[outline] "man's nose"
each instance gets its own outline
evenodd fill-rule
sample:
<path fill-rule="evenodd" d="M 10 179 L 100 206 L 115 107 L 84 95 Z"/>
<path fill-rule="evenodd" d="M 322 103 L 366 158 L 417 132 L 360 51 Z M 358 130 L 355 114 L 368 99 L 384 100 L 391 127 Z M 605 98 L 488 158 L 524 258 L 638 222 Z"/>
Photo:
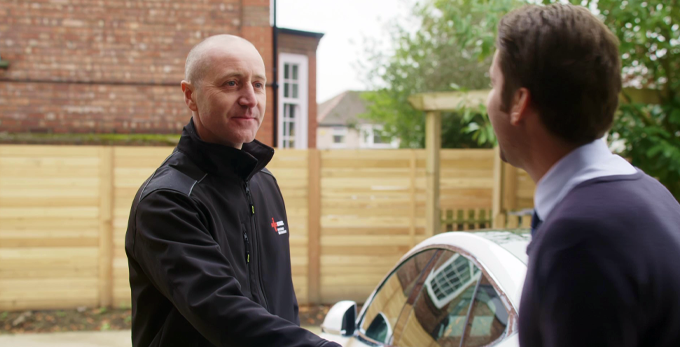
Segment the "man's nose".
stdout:
<path fill-rule="evenodd" d="M 256 106 L 257 105 L 257 101 L 254 89 L 255 88 L 251 85 L 253 84 L 249 84 L 243 88 L 241 92 L 241 94 L 238 101 L 241 106 L 247 107 L 251 108 Z"/>

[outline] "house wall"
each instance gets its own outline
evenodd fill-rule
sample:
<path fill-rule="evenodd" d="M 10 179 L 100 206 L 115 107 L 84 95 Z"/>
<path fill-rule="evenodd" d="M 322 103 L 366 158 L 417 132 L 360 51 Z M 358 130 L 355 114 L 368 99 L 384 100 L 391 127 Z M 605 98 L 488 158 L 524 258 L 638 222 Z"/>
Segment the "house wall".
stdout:
<path fill-rule="evenodd" d="M 179 133 L 191 115 L 183 101 L 180 84 L 184 76 L 184 61 L 190 48 L 209 36 L 224 33 L 242 36 L 252 42 L 264 58 L 268 80 L 272 79 L 272 32 L 269 21 L 269 0 L 199 0 L 190 2 L 174 0 L 160 2 L 113 0 L 103 1 L 87 0 L 63 0 L 58 1 L 5 1 L 0 9 L 0 57 L 10 63 L 9 69 L 0 69 L 0 131 L 15 132 L 98 133 Z M 272 142 L 271 117 L 266 117 L 257 138 L 268 144 Z M 272 112 L 271 101 L 267 107 L 267 116 Z M 267 98 L 271 100 L 271 87 Z"/>
<path fill-rule="evenodd" d="M 317 148 L 322 149 L 395 149 L 399 147 L 399 141 L 397 140 L 389 144 L 377 144 L 372 146 L 363 142 L 361 133 L 361 129 L 347 128 L 346 136 L 344 145 L 340 146 L 333 143 L 334 130 L 334 126 L 319 126 L 317 130 Z"/>
<path fill-rule="evenodd" d="M 333 127 L 320 126 L 317 130 L 317 148 L 322 149 L 357 149 L 361 148 L 361 144 L 360 131 L 353 129 L 348 129 L 345 141 L 345 146 L 340 147 L 334 146 L 333 141 Z"/>

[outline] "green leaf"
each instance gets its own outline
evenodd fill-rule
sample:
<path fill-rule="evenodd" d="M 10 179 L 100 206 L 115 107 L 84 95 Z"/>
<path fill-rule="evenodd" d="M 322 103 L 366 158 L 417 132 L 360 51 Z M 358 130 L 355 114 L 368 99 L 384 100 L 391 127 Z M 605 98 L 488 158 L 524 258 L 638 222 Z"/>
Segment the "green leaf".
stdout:
<path fill-rule="evenodd" d="M 487 139 L 487 133 L 483 131 L 478 133 L 480 134 L 479 137 L 478 142 L 479 144 L 483 144 L 486 143 Z"/>
<path fill-rule="evenodd" d="M 654 157 L 662 151 L 663 151 L 663 146 L 659 145 L 656 145 L 656 146 L 649 148 L 646 153 L 647 157 L 651 157 L 650 158 Z"/>
<path fill-rule="evenodd" d="M 469 123 L 466 129 L 466 130 L 468 133 L 477 132 L 479 129 L 479 125 L 476 123 Z"/>
<path fill-rule="evenodd" d="M 676 109 L 672 109 L 670 113 L 669 120 L 672 124 L 673 123 L 677 125 L 680 125 L 680 108 L 674 108 Z"/>

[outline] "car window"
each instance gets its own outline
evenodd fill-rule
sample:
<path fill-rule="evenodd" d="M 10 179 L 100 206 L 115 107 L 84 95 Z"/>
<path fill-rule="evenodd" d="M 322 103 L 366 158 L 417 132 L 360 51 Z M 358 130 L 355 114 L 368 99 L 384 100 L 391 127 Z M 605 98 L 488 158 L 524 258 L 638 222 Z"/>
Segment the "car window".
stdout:
<path fill-rule="evenodd" d="M 487 345 L 496 340 L 503 335 L 507 325 L 508 319 L 508 313 L 494 287 L 484 275 L 478 287 L 468 323 L 463 346 L 468 347 L 474 347 Z"/>
<path fill-rule="evenodd" d="M 467 316 L 480 278 L 482 274 L 475 264 L 465 257 L 457 253 L 449 251 L 441 251 L 436 257 L 435 265 L 427 275 L 423 285 L 410 309 L 400 321 L 404 325 L 395 332 L 394 345 L 401 347 L 439 346 L 460 346 L 465 330 Z"/>
<path fill-rule="evenodd" d="M 432 259 L 438 250 L 428 250 L 419 253 L 405 260 L 383 283 L 377 291 L 371 302 L 367 308 L 366 313 L 360 326 L 366 336 L 376 341 L 383 343 L 388 343 L 392 336 L 393 331 L 403 307 L 417 283 L 420 276 L 424 269 L 432 267 Z"/>

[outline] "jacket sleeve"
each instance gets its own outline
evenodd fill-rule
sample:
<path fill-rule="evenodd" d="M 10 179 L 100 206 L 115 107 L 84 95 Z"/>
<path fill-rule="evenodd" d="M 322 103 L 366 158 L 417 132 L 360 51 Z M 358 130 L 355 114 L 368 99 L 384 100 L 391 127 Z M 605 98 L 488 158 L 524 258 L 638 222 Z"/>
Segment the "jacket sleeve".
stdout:
<path fill-rule="evenodd" d="M 565 347 L 569 346 L 628 347 L 637 346 L 640 338 L 637 333 L 641 318 L 636 292 L 634 275 L 631 271 L 631 267 L 617 250 L 613 248 L 608 240 L 615 233 L 600 228 L 593 222 L 588 223 L 569 221 L 557 224 L 556 228 L 549 230 L 534 265 L 533 283 L 526 283 L 534 288 L 532 302 L 527 308 L 527 314 L 536 314 L 535 322 L 538 326 L 529 329 L 540 329 L 540 341 L 529 342 L 522 338 L 522 327 L 520 327 L 521 346 Z M 524 313 L 521 307 L 520 316 Z"/>
<path fill-rule="evenodd" d="M 263 307 L 242 295 L 240 285 L 233 275 L 233 270 L 227 259 L 223 256 L 219 247 L 207 230 L 199 205 L 187 195 L 170 190 L 157 190 L 144 198 L 137 206 L 135 218 L 134 254 L 140 266 L 156 287 L 203 336 L 216 346 L 247 346 L 334 347 L 339 345 L 322 339 L 314 334 L 266 311 Z"/>

